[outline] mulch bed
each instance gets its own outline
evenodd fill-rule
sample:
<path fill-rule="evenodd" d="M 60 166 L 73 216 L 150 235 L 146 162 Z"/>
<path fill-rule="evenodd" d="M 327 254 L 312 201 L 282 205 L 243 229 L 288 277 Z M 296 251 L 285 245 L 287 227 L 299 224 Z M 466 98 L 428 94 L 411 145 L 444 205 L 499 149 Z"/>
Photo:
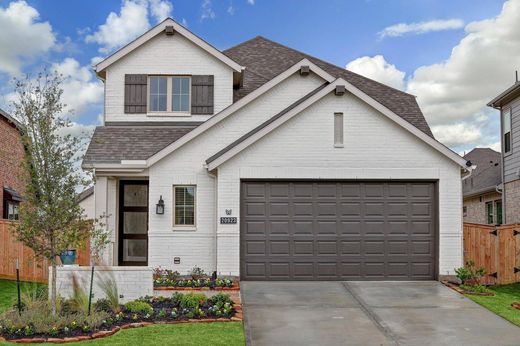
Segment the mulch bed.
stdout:
<path fill-rule="evenodd" d="M 173 317 L 169 315 L 162 317 L 156 315 L 149 318 L 149 320 L 143 321 L 144 318 L 141 314 L 138 321 L 132 321 L 129 313 L 124 314 L 125 317 L 121 320 L 114 320 L 111 326 L 102 326 L 97 329 L 90 332 L 84 332 L 79 328 L 70 331 L 66 334 L 62 332 L 55 336 L 41 335 L 36 334 L 29 337 L 22 338 L 10 337 L 5 338 L 0 336 L 0 341 L 7 341 L 17 343 L 67 343 L 95 339 L 110 336 L 124 329 L 144 327 L 159 324 L 201 323 L 228 322 L 242 321 L 243 317 L 242 311 L 241 302 L 239 297 L 232 297 L 234 305 L 231 314 L 226 317 L 216 317 L 188 318 L 181 314 L 177 317 Z M 155 311 L 164 308 L 169 308 L 168 302 L 154 299 L 153 306 Z M 205 312 L 207 307 L 204 307 Z"/>
<path fill-rule="evenodd" d="M 514 302 L 510 305 L 514 308 L 520 310 L 520 303 L 518 302 Z"/>
<path fill-rule="evenodd" d="M 495 294 L 491 292 L 478 292 L 466 291 L 462 289 L 456 284 L 446 281 L 442 281 L 443 284 L 448 287 L 456 291 L 461 294 L 469 295 L 486 296 L 494 296 Z"/>

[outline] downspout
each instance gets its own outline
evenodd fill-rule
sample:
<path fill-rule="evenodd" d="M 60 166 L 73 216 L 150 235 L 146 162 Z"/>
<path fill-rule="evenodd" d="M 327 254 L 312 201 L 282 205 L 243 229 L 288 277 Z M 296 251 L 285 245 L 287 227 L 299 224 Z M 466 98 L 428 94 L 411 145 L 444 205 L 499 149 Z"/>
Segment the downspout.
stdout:
<path fill-rule="evenodd" d="M 218 269 L 218 213 L 218 179 L 217 174 L 212 173 L 208 171 L 209 176 L 214 180 L 214 216 L 215 220 L 214 243 L 214 247 L 215 245 L 214 252 L 214 271 L 218 274 L 217 267 Z"/>

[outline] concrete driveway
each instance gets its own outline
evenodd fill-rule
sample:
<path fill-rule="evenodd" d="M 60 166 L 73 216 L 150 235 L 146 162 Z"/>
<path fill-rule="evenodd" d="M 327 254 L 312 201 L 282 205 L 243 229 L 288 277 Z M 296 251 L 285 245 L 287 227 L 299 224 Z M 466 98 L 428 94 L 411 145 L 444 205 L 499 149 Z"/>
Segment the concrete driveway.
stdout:
<path fill-rule="evenodd" d="M 246 336 L 249 345 L 257 346 L 266 345 L 467 345 L 520 345 L 520 328 L 499 317 L 439 283 L 434 281 L 426 282 L 241 282 L 241 290 L 245 321 Z"/>

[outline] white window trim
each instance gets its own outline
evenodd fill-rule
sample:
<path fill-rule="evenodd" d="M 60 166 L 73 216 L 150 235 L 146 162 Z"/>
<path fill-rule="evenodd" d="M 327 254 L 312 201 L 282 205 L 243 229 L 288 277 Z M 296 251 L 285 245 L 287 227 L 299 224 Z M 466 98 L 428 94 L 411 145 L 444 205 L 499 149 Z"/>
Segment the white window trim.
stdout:
<path fill-rule="evenodd" d="M 152 74 L 148 75 L 147 82 L 147 111 L 146 115 L 150 117 L 159 116 L 191 116 L 191 95 L 192 97 L 191 75 L 170 75 Z M 150 77 L 167 77 L 167 106 L 166 111 L 150 111 Z M 189 103 L 187 112 L 181 111 L 172 111 L 173 93 L 173 77 L 187 77 L 189 80 L 189 95 L 188 99 Z"/>
<path fill-rule="evenodd" d="M 177 184 L 172 186 L 172 229 L 175 231 L 195 231 L 197 227 L 197 186 L 193 184 Z M 194 225 L 183 225 L 175 223 L 175 189 L 182 187 L 194 187 Z"/>
<path fill-rule="evenodd" d="M 502 137 L 501 141 L 502 143 L 502 149 L 504 153 L 504 155 L 508 155 L 512 153 L 513 149 L 512 128 L 512 110 L 510 106 L 508 106 L 502 110 L 501 117 Z M 510 123 L 510 128 L 508 132 L 510 134 L 509 139 L 509 151 L 505 152 L 505 134 L 508 133 L 504 131 L 504 116 L 506 113 L 506 111 L 509 115 Z"/>

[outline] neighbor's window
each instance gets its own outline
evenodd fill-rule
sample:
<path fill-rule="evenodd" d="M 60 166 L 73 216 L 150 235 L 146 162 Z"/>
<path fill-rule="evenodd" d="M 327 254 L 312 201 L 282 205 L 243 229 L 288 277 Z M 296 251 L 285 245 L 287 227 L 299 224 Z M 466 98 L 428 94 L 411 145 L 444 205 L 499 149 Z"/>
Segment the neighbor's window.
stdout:
<path fill-rule="evenodd" d="M 502 225 L 500 224 L 504 223 L 502 221 L 502 201 L 500 200 L 496 200 L 495 202 L 496 220 L 496 224 Z"/>
<path fill-rule="evenodd" d="M 342 147 L 343 145 L 343 113 L 334 113 L 334 146 L 338 147 Z"/>
<path fill-rule="evenodd" d="M 195 198 L 196 186 L 186 185 L 188 186 L 174 186 L 174 226 L 195 226 Z"/>
<path fill-rule="evenodd" d="M 508 108 L 503 110 L 502 114 L 503 136 L 503 145 L 504 153 L 507 153 L 511 151 L 511 110 L 512 109 Z"/>
<path fill-rule="evenodd" d="M 489 224 L 493 224 L 494 222 L 494 207 L 493 202 L 486 202 L 486 207 L 487 223 Z"/>
<path fill-rule="evenodd" d="M 463 217 L 467 217 L 467 206 L 463 206 Z"/>
<path fill-rule="evenodd" d="M 190 104 L 190 77 L 172 77 L 173 82 L 172 99 L 172 112 L 188 112 Z"/>
<path fill-rule="evenodd" d="M 168 81 L 168 77 L 162 76 L 150 76 L 149 79 L 149 110 L 152 112 L 166 112 L 167 110 Z"/>
<path fill-rule="evenodd" d="M 4 204 L 5 209 L 4 213 L 5 215 L 5 219 L 12 220 L 19 220 L 19 203 L 14 201 L 10 201 L 6 200 Z"/>

